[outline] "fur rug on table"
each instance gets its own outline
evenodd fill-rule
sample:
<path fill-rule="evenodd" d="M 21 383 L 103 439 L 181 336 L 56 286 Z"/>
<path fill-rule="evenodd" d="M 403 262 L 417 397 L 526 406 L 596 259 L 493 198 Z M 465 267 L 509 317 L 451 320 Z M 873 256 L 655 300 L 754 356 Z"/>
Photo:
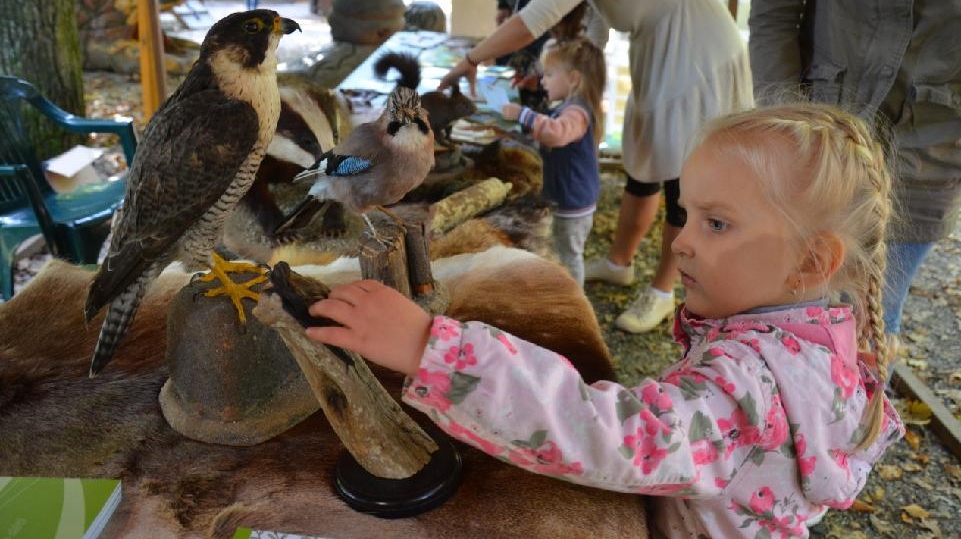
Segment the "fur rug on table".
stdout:
<path fill-rule="evenodd" d="M 331 481 L 334 463 L 344 450 L 322 413 L 316 413 L 280 435 L 254 446 L 240 447 L 203 443 L 185 437 L 168 426 L 156 398 L 169 372 L 164 360 L 167 302 L 189 280 L 189 275 L 170 269 L 152 287 L 115 360 L 96 379 L 86 377 L 101 318 L 84 325 L 81 309 L 92 272 L 54 260 L 23 290 L 0 309 L 0 475 L 115 477 L 123 481 L 123 498 L 103 537 L 150 538 L 231 537 L 237 526 L 338 538 L 647 537 L 642 497 L 582 487 L 526 472 L 458 443 L 464 462 L 464 478 L 457 492 L 441 507 L 412 518 L 386 520 L 353 511 L 338 498 Z M 520 250 L 499 247 L 435 261 L 435 276 L 451 293 L 450 316 L 488 321 L 519 336 L 565 353 L 588 379 L 613 377 L 610 360 L 591 308 L 581 290 L 559 265 Z M 341 259 L 335 264 L 294 269 L 333 284 L 358 277 L 352 262 Z M 401 376 L 376 370 L 390 394 L 399 395 Z M 518 290 L 533 301 L 517 302 Z M 411 411 L 413 418 L 426 423 L 426 417 Z"/>

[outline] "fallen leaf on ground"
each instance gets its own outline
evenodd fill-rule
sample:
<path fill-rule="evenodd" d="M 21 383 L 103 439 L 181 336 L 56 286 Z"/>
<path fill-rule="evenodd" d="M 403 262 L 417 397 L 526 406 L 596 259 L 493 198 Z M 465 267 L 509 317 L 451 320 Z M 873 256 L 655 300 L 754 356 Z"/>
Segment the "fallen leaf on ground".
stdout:
<path fill-rule="evenodd" d="M 894 529 L 887 521 L 883 520 L 876 515 L 873 514 L 869 516 L 869 520 L 872 526 L 878 533 L 883 534 L 894 534 Z"/>
<path fill-rule="evenodd" d="M 921 437 L 917 432 L 912 429 L 906 429 L 904 440 L 913 450 L 917 451 L 920 445 Z"/>
<path fill-rule="evenodd" d="M 911 367 L 920 370 L 926 370 L 928 367 L 928 361 L 919 359 L 907 359 L 906 364 Z"/>
<path fill-rule="evenodd" d="M 881 478 L 888 481 L 892 480 L 901 479 L 903 472 L 901 468 L 895 465 L 878 465 L 877 468 L 878 473 Z"/>
<path fill-rule="evenodd" d="M 930 407 L 925 402 L 914 400 L 910 400 L 905 403 L 903 412 L 901 415 L 902 420 L 905 424 L 922 425 L 927 425 L 931 420 L 933 413 Z"/>
<path fill-rule="evenodd" d="M 936 520 L 927 518 L 922 518 L 919 526 L 928 530 L 932 532 L 933 537 L 939 538 L 943 536 L 939 525 Z"/>
<path fill-rule="evenodd" d="M 868 535 L 859 530 L 852 530 L 848 527 L 831 523 L 829 526 L 829 530 L 825 536 L 829 539 L 868 539 Z"/>
<path fill-rule="evenodd" d="M 901 508 L 904 512 L 911 517 L 921 519 L 929 518 L 931 516 L 929 512 L 916 504 L 910 504 Z"/>
<path fill-rule="evenodd" d="M 876 510 L 874 506 L 866 502 L 859 499 L 855 499 L 849 510 L 860 512 L 868 512 L 872 513 Z"/>
<path fill-rule="evenodd" d="M 922 471 L 923 468 L 918 463 L 909 462 L 902 465 L 901 467 L 904 471 L 913 472 L 917 472 Z"/>
<path fill-rule="evenodd" d="M 912 483 L 926 490 L 934 490 L 934 486 L 927 482 L 922 479 L 916 477 L 911 479 L 911 483 Z"/>
<path fill-rule="evenodd" d="M 945 464 L 944 468 L 947 474 L 952 478 L 956 480 L 961 481 L 961 466 L 957 465 L 949 464 Z"/>

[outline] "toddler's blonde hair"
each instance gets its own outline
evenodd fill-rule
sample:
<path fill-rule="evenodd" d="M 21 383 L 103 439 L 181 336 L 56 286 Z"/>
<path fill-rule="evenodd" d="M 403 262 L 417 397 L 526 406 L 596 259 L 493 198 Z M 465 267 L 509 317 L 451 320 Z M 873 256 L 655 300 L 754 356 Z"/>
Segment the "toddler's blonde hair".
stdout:
<path fill-rule="evenodd" d="M 541 66 L 554 65 L 561 65 L 568 70 L 580 72 L 580 81 L 571 91 L 571 96 L 575 95 L 581 98 L 589 108 L 594 121 L 594 137 L 596 145 L 600 143 L 604 135 L 604 116 L 602 112 L 602 103 L 604 87 L 606 82 L 606 66 L 603 52 L 587 38 L 582 36 L 572 38 L 548 40 L 542 49 L 540 60 Z"/>
<path fill-rule="evenodd" d="M 718 143 L 721 151 L 732 152 L 755 170 L 767 197 L 797 229 L 800 239 L 816 238 L 819 233 L 831 233 L 843 243 L 844 255 L 841 264 L 828 283 L 828 291 L 852 303 L 857 316 L 859 350 L 875 355 L 878 386 L 872 396 L 865 423 L 865 435 L 857 447 L 864 448 L 876 439 L 883 422 L 883 388 L 886 381 L 889 352 L 885 336 L 881 302 L 886 256 L 885 230 L 892 214 L 891 189 L 892 180 L 882 145 L 878 143 L 865 123 L 857 117 L 834 106 L 810 103 L 800 103 L 759 108 L 720 118 L 710 123 L 703 135 L 705 141 Z"/>

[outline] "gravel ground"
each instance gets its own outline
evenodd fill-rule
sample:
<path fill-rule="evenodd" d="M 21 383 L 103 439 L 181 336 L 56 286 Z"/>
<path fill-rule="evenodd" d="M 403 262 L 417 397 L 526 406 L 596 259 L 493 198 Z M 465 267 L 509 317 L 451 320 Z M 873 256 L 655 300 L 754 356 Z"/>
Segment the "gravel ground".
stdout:
<path fill-rule="evenodd" d="M 923 424 L 910 424 L 908 436 L 887 453 L 872 475 L 854 510 L 831 511 L 811 535 L 817 538 L 901 537 L 930 538 L 961 538 L 961 460 L 949 452 L 939 438 Z M 961 229 L 960 225 L 952 236 L 939 242 L 913 284 L 906 308 L 901 356 L 956 416 L 961 415 Z M 632 384 L 644 377 L 655 375 L 678 357 L 679 349 L 671 341 L 667 322 L 648 334 L 632 335 L 615 329 L 612 322 L 633 298 L 636 292 L 653 274 L 659 251 L 659 231 L 653 231 L 636 257 L 639 283 L 627 288 L 589 282 L 586 291 L 595 308 L 622 382 Z M 137 118 L 138 129 L 142 129 L 139 114 L 140 87 L 127 76 L 105 73 L 86 73 L 84 77 L 88 104 L 87 115 L 93 117 L 109 117 L 116 113 Z M 620 174 L 606 174 L 600 207 L 587 248 L 588 256 L 603 255 L 608 248 L 616 223 L 617 204 L 623 180 Z M 18 288 L 45 260 L 44 253 L 20 261 Z M 110 174 L 118 151 L 106 154 L 102 165 L 106 174 Z M 892 391 L 891 396 L 906 411 L 909 407 L 909 402 Z M 93 138 L 90 145 L 107 144 L 111 142 Z M 916 423 L 923 423 L 923 419 L 910 419 Z"/>

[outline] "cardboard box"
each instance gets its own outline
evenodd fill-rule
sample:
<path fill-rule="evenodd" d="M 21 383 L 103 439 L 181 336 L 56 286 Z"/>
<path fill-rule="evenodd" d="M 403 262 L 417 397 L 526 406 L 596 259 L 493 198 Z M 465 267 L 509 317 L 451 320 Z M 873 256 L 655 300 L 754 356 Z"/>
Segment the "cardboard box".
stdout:
<path fill-rule="evenodd" d="M 53 188 L 59 192 L 68 192 L 83 184 L 92 183 L 103 181 L 92 165 L 95 160 L 103 154 L 104 150 L 100 148 L 94 148 L 78 145 L 64 153 L 47 161 L 46 166 L 47 178 Z"/>

